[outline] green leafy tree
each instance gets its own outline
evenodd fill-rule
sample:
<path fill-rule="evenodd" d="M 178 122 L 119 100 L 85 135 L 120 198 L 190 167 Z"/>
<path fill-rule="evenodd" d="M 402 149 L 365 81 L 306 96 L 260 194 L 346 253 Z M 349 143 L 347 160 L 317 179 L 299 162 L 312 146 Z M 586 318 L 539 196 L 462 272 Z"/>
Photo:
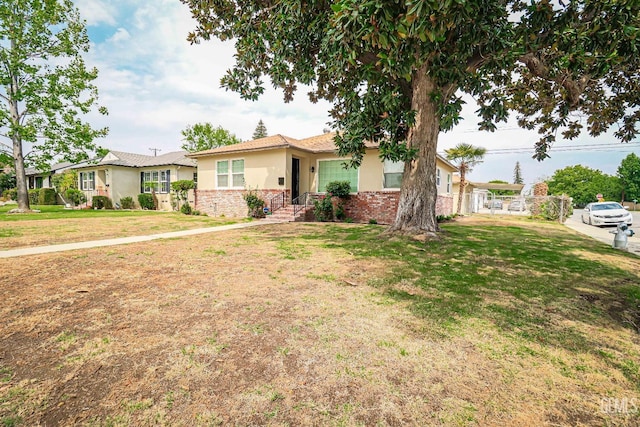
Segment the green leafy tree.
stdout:
<path fill-rule="evenodd" d="M 583 206 L 588 203 L 597 201 L 596 194 L 602 194 L 605 200 L 620 200 L 621 193 L 621 189 L 619 181 L 616 177 L 605 174 L 598 170 L 596 170 L 580 165 L 576 165 L 560 169 L 555 171 L 552 177 L 546 181 L 549 194 L 558 195 L 566 194 L 573 198 L 574 205 Z"/>
<path fill-rule="evenodd" d="M 269 136 L 268 135 L 267 130 L 267 129 L 262 120 L 260 119 L 258 124 L 252 136 L 253 140 Z"/>
<path fill-rule="evenodd" d="M 640 116 L 637 84 L 640 1 L 580 0 L 571 1 L 521 0 L 450 1 L 401 0 L 393 2 L 374 0 L 295 1 L 221 0 L 216 1 L 180 0 L 189 6 L 198 25 L 187 39 L 195 43 L 215 37 L 236 42 L 236 63 L 222 80 L 223 87 L 236 91 L 245 99 L 256 100 L 264 91 L 265 76 L 274 86 L 283 89 L 285 102 L 291 100 L 299 83 L 310 86 L 310 100 L 326 99 L 333 103 L 332 114 L 339 156 L 351 155 L 351 163 L 358 166 L 365 152 L 365 141 L 377 141 L 383 158 L 406 161 L 397 214 L 391 231 L 412 233 L 437 231 L 436 204 L 436 151 L 439 132 L 449 130 L 459 122 L 465 92 L 479 101 L 480 129 L 494 131 L 497 122 L 506 121 L 510 110 L 516 110 L 520 126 L 540 132 L 541 138 L 536 144 L 536 158 L 544 159 L 557 134 L 569 139 L 577 137 L 585 125 L 590 135 L 600 135 L 616 122 L 622 124 L 615 135 L 624 142 L 634 138 Z"/>
<path fill-rule="evenodd" d="M 89 41 L 83 21 L 71 0 L 13 0 L 0 2 L 0 135 L 8 140 L 14 160 L 17 185 L 18 209 L 29 210 L 29 203 L 25 171 L 25 161 L 29 161 L 41 170 L 47 170 L 49 162 L 56 156 L 73 162 L 88 158 L 89 153 L 96 150 L 95 138 L 107 135 L 107 128 L 95 130 L 87 123 L 82 121 L 81 116 L 90 112 L 97 102 L 97 89 L 92 83 L 97 77 L 97 69 L 87 69 L 82 56 L 89 48 Z M 102 115 L 107 113 L 105 108 L 99 106 L 98 110 Z M 30 146 L 30 151 L 26 156 L 23 149 Z"/>
<path fill-rule="evenodd" d="M 241 142 L 236 136 L 220 126 L 214 128 L 211 123 L 198 123 L 193 126 L 189 125 L 181 132 L 185 142 L 181 147 L 184 151 L 195 152 L 212 149 L 217 147 L 235 144 Z"/>
<path fill-rule="evenodd" d="M 195 182 L 192 180 L 179 180 L 171 183 L 171 189 L 175 192 L 178 203 L 178 208 L 182 209 L 181 203 L 184 202 L 188 205 L 188 194 L 189 190 L 195 189 Z"/>
<path fill-rule="evenodd" d="M 623 159 L 617 170 L 617 176 L 619 177 L 622 188 L 622 200 L 640 200 L 640 157 L 633 153 L 632 153 Z"/>
<path fill-rule="evenodd" d="M 515 165 L 514 170 L 513 183 L 516 184 L 522 184 L 524 183 L 521 172 L 521 167 L 519 161 L 517 161 Z"/>
<path fill-rule="evenodd" d="M 446 156 L 447 158 L 457 164 L 460 175 L 460 180 L 458 197 L 457 214 L 461 214 L 462 203 L 465 191 L 467 185 L 466 176 L 475 166 L 483 161 L 483 158 L 486 153 L 486 149 L 482 147 L 478 147 L 465 143 L 460 143 L 453 148 L 445 150 Z"/>

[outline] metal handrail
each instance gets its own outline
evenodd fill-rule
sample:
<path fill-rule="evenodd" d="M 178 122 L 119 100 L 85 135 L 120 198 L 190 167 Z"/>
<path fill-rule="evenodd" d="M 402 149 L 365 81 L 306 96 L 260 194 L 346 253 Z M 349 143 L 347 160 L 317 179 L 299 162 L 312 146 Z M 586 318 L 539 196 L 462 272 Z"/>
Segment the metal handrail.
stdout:
<path fill-rule="evenodd" d="M 304 193 L 298 197 L 292 200 L 292 205 L 294 205 L 294 215 L 295 215 L 302 210 L 309 206 L 311 201 L 313 201 L 313 194 L 309 192 Z"/>
<path fill-rule="evenodd" d="M 283 192 L 271 198 L 269 203 L 270 207 L 270 209 L 272 213 L 281 208 L 285 206 L 286 195 L 285 192 Z"/>

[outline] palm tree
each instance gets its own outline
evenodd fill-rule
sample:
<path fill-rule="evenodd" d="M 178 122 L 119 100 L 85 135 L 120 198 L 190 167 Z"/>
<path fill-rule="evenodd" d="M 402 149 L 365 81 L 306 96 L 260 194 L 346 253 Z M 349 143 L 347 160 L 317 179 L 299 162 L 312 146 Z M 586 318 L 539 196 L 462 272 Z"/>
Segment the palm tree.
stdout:
<path fill-rule="evenodd" d="M 483 147 L 478 147 L 465 143 L 460 143 L 452 148 L 444 150 L 448 159 L 456 163 L 460 174 L 460 188 L 458 197 L 457 215 L 461 213 L 462 202 L 464 194 L 465 188 L 467 186 L 466 175 L 467 173 L 472 171 L 473 167 L 482 162 L 487 150 Z"/>

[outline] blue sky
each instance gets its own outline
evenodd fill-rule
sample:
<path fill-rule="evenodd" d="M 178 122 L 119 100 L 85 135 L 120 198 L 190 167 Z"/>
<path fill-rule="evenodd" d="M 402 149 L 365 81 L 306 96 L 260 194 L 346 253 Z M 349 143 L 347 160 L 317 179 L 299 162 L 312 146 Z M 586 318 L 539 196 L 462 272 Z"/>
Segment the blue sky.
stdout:
<path fill-rule="evenodd" d="M 110 134 L 99 143 L 109 149 L 148 154 L 157 147 L 163 153 L 178 150 L 182 143 L 180 131 L 190 124 L 207 122 L 224 127 L 243 140 L 250 138 L 259 120 L 263 119 L 269 134 L 284 134 L 298 139 L 320 134 L 330 119 L 327 112 L 331 106 L 325 102 L 311 105 L 302 89 L 292 103 L 284 104 L 281 93 L 270 89 L 256 102 L 243 101 L 237 94 L 220 88 L 220 79 L 233 63 L 234 45 L 214 40 L 191 46 L 186 40 L 187 34 L 195 25 L 186 6 L 177 0 L 73 0 L 87 24 L 92 47 L 86 58 L 89 65 L 96 66 L 100 72 L 97 83 L 100 95 L 100 103 L 109 109 L 109 116 L 90 116 L 89 120 L 96 126 L 109 126 Z M 531 158 L 537 134 L 517 129 L 516 124 L 508 123 L 495 133 L 479 132 L 474 129 L 473 105 L 469 105 L 463 114 L 467 118 L 455 129 L 440 136 L 439 152 L 463 142 L 485 147 L 490 151 L 484 162 L 475 168 L 469 177 L 474 181 L 487 181 L 493 179 L 512 180 L 516 161 L 520 162 L 523 176 L 527 185 L 552 174 L 557 169 L 578 163 L 614 175 L 621 160 L 632 151 L 640 152 L 640 147 L 620 145 L 613 137 L 588 138 L 556 143 L 557 148 L 582 144 L 615 144 L 614 151 L 551 151 L 552 158 L 540 163 Z M 514 154 L 491 154 L 491 150 L 515 147 L 530 151 Z"/>

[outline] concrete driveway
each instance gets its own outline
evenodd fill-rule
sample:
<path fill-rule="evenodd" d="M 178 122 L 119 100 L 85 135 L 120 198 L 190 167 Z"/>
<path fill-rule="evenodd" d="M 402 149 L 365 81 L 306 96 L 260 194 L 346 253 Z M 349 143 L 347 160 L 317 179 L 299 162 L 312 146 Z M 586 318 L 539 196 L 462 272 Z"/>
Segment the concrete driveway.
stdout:
<path fill-rule="evenodd" d="M 607 244 L 612 245 L 614 236 L 610 231 L 615 230 L 615 227 L 608 226 L 602 228 L 585 224 L 581 220 L 582 209 L 575 209 L 572 217 L 568 218 L 564 225 L 570 228 Z M 640 212 L 632 212 L 633 218 L 633 226 L 630 228 L 635 232 L 634 236 L 628 238 L 628 251 L 640 256 Z"/>

